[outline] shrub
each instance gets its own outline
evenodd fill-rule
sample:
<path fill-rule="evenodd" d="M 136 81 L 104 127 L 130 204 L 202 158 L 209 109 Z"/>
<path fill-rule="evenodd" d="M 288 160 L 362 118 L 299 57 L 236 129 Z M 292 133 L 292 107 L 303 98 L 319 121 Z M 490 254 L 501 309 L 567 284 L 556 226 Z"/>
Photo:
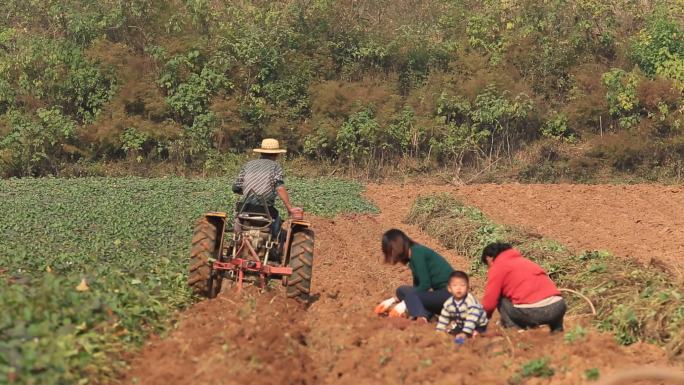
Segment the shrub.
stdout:
<path fill-rule="evenodd" d="M 684 29 L 681 24 L 676 21 L 669 18 L 667 10 L 662 9 L 658 9 L 650 18 L 645 28 L 640 31 L 631 41 L 630 50 L 630 58 L 647 74 L 652 76 L 657 74 L 664 75 L 664 72 L 679 77 L 684 76 L 681 72 L 670 72 L 669 68 L 671 69 L 678 66 L 681 68 L 681 64 L 673 64 L 684 60 Z"/>
<path fill-rule="evenodd" d="M 114 90 L 115 80 L 112 75 L 98 68 L 97 64 L 88 60 L 79 46 L 64 40 L 30 36 L 10 29 L 3 31 L 0 37 L 0 45 L 4 45 L 7 49 L 0 49 L 0 86 L 0 104 L 14 108 L 27 108 L 29 111 L 39 107 L 56 106 L 65 114 L 80 122 L 91 122 L 111 96 Z M 32 104 L 26 105 L 20 101 L 34 100 Z M 2 92 L 3 88 L 10 88 L 12 92 Z"/>
<path fill-rule="evenodd" d="M 603 75 L 603 83 L 606 87 L 607 91 L 606 96 L 609 106 L 609 111 L 612 116 L 618 119 L 618 125 L 623 128 L 629 128 L 637 125 L 639 118 L 639 111 L 638 113 L 639 102 L 636 91 L 639 80 L 638 76 L 633 72 L 628 73 L 620 69 L 614 69 Z"/>
<path fill-rule="evenodd" d="M 323 122 L 316 126 L 312 133 L 308 135 L 304 138 L 303 153 L 313 158 L 321 160 L 326 158 L 330 158 L 334 159 L 336 155 L 336 130 L 330 122 Z"/>
<path fill-rule="evenodd" d="M 410 151 L 413 155 L 418 155 L 418 147 L 422 138 L 425 134 L 419 127 L 415 127 L 415 112 L 409 106 L 405 106 L 402 111 L 395 115 L 385 131 L 385 137 L 382 142 L 383 151 L 388 152 L 393 155 L 408 156 Z"/>
<path fill-rule="evenodd" d="M 122 144 L 121 147 L 125 152 L 135 157 L 142 149 L 145 142 L 149 139 L 149 135 L 146 133 L 138 131 L 135 127 L 129 127 L 120 135 L 120 139 Z"/>
<path fill-rule="evenodd" d="M 503 151 L 507 155 L 511 155 L 512 149 L 519 141 L 527 136 L 523 127 L 523 123 L 532 109 L 532 100 L 526 95 L 521 93 L 512 97 L 509 91 L 499 91 L 495 85 L 488 85 L 471 102 L 461 96 L 448 97 L 444 92 L 437 101 L 437 115 L 443 117 L 447 124 L 440 135 L 435 135 L 431 142 L 439 155 L 454 156 L 460 162 L 466 152 L 470 152 L 487 156 L 499 156 Z"/>
<path fill-rule="evenodd" d="M 342 125 L 337 133 L 336 142 L 336 152 L 339 159 L 345 159 L 352 163 L 365 159 L 373 155 L 376 149 L 376 143 L 380 127 L 374 116 L 372 108 L 368 107 L 356 113 L 351 115 Z"/>
<path fill-rule="evenodd" d="M 34 115 L 29 115 L 13 110 L 6 115 L 6 123 L 10 128 L 9 132 L 5 137 L 0 139 L 0 170 L 11 176 L 34 176 L 53 171 L 66 154 L 63 146 L 75 137 L 76 123 L 61 112 L 59 108 L 45 109 L 39 108 Z"/>
<path fill-rule="evenodd" d="M 204 66 L 199 74 L 192 73 L 187 80 L 170 89 L 166 100 L 171 109 L 179 115 L 181 121 L 187 123 L 192 122 L 194 118 L 207 113 L 211 99 L 217 91 L 228 91 L 232 86 L 225 76 L 216 72 L 211 68 Z"/>
<path fill-rule="evenodd" d="M 553 112 L 551 116 L 544 124 L 541 129 L 541 134 L 545 137 L 573 142 L 577 140 L 574 132 L 568 125 L 568 118 L 562 113 Z"/>

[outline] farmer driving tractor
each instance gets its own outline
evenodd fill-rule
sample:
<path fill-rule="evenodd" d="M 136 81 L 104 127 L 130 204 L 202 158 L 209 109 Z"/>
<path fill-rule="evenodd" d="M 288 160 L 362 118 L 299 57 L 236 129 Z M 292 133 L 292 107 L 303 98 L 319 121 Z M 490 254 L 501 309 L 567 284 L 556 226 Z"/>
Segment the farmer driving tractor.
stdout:
<path fill-rule="evenodd" d="M 190 255 L 188 283 L 196 294 L 213 299 L 221 290 L 224 279 L 235 282 L 239 291 L 245 282 L 254 283 L 263 289 L 270 279 L 281 279 L 286 289 L 286 296 L 307 302 L 310 292 L 314 252 L 314 233 L 310 223 L 303 218 L 303 209 L 291 205 L 283 180 L 283 170 L 276 160 L 278 155 L 286 152 L 275 139 L 263 139 L 261 146 L 253 151 L 261 154 L 260 159 L 252 160 L 243 165 L 231 190 L 244 196 L 236 206 L 234 227 L 228 226 L 228 213 L 215 211 L 205 213 L 195 224 Z M 290 214 L 284 223 L 275 207 L 275 199 L 279 196 Z"/>
<path fill-rule="evenodd" d="M 272 230 L 273 237 L 277 237 L 280 232 L 282 221 L 275 206 L 275 200 L 278 195 L 283 202 L 290 216 L 297 217 L 302 216 L 302 209 L 298 207 L 293 207 L 283 181 L 284 175 L 283 169 L 276 161 L 279 155 L 287 152 L 281 147 L 277 139 L 267 138 L 262 141 L 261 146 L 252 151 L 261 154 L 261 158 L 252 160 L 243 165 L 232 188 L 234 193 L 243 195 L 243 200 L 237 204 L 241 207 L 244 203 L 244 210 L 250 212 L 260 212 L 264 210 L 264 202 L 273 221 Z"/>

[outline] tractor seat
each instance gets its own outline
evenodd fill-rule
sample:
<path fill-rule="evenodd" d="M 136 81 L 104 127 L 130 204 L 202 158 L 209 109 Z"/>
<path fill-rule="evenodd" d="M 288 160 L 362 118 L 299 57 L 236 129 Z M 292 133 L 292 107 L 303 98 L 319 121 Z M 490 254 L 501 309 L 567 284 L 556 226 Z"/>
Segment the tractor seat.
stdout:
<path fill-rule="evenodd" d="M 248 213 L 242 213 L 237 216 L 241 220 L 245 220 L 256 224 L 257 223 L 263 223 L 263 225 L 271 224 L 272 220 L 265 216 L 264 215 Z"/>

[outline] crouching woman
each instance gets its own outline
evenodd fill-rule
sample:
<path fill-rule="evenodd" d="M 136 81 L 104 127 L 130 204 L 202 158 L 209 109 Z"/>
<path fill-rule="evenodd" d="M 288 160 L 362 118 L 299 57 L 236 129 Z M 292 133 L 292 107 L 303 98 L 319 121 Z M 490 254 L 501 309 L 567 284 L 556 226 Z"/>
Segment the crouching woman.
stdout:
<path fill-rule="evenodd" d="M 527 258 L 523 257 L 519 251 L 504 243 L 493 243 L 486 246 L 482 253 L 482 261 L 488 267 L 485 291 L 482 305 L 489 319 L 496 308 L 500 312 L 502 327 L 514 327 L 525 329 L 547 324 L 552 332 L 563 332 L 563 320 L 566 310 L 566 304 L 555 284 L 541 267 Z"/>
<path fill-rule="evenodd" d="M 434 314 L 440 314 L 444 302 L 451 296 L 446 288 L 451 274 L 454 270 L 448 262 L 440 255 L 429 248 L 415 242 L 399 229 L 391 229 L 384 233 L 382 240 L 382 249 L 385 263 L 394 264 L 400 263 L 408 266 L 412 272 L 413 286 L 400 286 L 396 291 L 396 299 L 389 299 L 379 306 L 381 311 L 390 306 L 392 301 L 402 301 L 393 310 L 393 315 L 401 315 L 407 309 L 409 317 L 426 323 Z M 375 312 L 379 312 L 377 307 Z"/>

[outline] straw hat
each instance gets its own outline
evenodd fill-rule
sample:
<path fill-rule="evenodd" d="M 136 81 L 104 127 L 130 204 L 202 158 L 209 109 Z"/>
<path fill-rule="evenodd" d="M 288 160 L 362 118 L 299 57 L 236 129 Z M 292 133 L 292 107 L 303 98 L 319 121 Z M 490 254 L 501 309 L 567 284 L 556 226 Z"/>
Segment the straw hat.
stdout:
<path fill-rule="evenodd" d="M 273 154 L 277 154 L 286 153 L 286 149 L 280 148 L 278 140 L 270 138 L 262 139 L 261 147 L 253 150 L 255 152 L 260 153 Z"/>

